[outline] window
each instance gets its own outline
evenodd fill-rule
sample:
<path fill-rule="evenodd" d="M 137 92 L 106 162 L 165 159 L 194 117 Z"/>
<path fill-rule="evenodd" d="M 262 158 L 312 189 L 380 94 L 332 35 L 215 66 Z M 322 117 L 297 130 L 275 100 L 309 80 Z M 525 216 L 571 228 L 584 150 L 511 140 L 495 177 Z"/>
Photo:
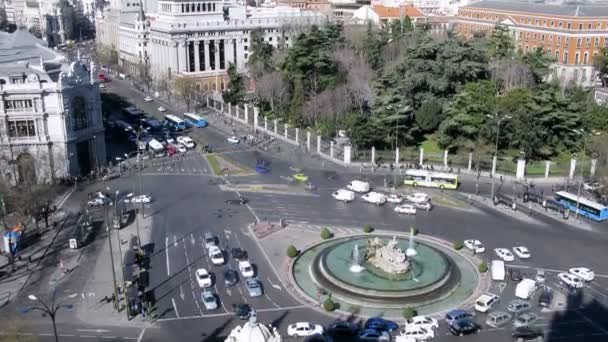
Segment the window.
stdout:
<path fill-rule="evenodd" d="M 576 47 L 578 48 L 582 47 L 581 46 L 582 39 L 580 38 L 577 39 Z"/>
<path fill-rule="evenodd" d="M 590 48 L 591 40 L 590 38 L 586 38 L 586 48 Z"/>
<path fill-rule="evenodd" d="M 577 52 L 575 55 L 575 65 L 578 65 L 579 63 L 580 54 Z"/>
<path fill-rule="evenodd" d="M 581 24 L 580 23 L 578 29 L 581 30 L 583 29 L 583 25 Z"/>
<path fill-rule="evenodd" d="M 563 63 L 566 64 L 568 63 L 568 52 L 564 52 L 563 59 Z"/>
<path fill-rule="evenodd" d="M 244 47 L 245 52 L 246 51 L 248 51 L 248 47 L 246 44 Z"/>
<path fill-rule="evenodd" d="M 563 23 L 561 22 L 559 22 L 558 27 L 561 28 L 563 27 Z"/>
<path fill-rule="evenodd" d="M 570 30 L 571 28 L 571 23 L 567 23 L 567 29 Z"/>
<path fill-rule="evenodd" d="M 591 22 L 590 24 L 589 22 L 587 29 L 590 30 L 591 30 L 592 26 Z"/>
<path fill-rule="evenodd" d="M 7 112 L 22 112 L 31 111 L 34 109 L 33 106 L 33 100 L 29 99 L 24 99 L 26 100 L 5 100 L 4 103 L 4 107 L 6 111 Z"/>
<path fill-rule="evenodd" d="M 556 51 L 555 53 L 556 59 L 559 63 L 559 59 L 560 55 L 559 51 Z"/>
<path fill-rule="evenodd" d="M 599 37 L 595 37 L 594 46 L 594 48 L 598 48 L 599 44 Z"/>
<path fill-rule="evenodd" d="M 569 37 L 566 37 L 565 40 L 565 47 L 568 47 L 569 43 Z"/>
<path fill-rule="evenodd" d="M 588 52 L 586 52 L 584 53 L 583 64 L 588 64 Z"/>
<path fill-rule="evenodd" d="M 15 138 L 28 137 L 35 137 L 36 135 L 35 124 L 35 120 L 19 120 L 15 121 L 8 121 L 8 131 L 9 137 Z"/>
<path fill-rule="evenodd" d="M 560 46 L 561 40 L 561 36 L 558 36 L 557 39 L 556 45 L 559 46 Z"/>

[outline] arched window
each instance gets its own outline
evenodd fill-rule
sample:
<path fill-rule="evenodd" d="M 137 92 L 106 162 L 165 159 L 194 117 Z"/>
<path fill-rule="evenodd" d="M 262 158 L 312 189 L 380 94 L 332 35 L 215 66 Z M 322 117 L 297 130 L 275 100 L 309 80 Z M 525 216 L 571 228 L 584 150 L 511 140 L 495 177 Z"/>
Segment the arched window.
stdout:
<path fill-rule="evenodd" d="M 72 101 L 72 108 L 73 130 L 77 131 L 88 127 L 88 120 L 87 115 L 86 100 L 81 96 L 75 96 Z"/>

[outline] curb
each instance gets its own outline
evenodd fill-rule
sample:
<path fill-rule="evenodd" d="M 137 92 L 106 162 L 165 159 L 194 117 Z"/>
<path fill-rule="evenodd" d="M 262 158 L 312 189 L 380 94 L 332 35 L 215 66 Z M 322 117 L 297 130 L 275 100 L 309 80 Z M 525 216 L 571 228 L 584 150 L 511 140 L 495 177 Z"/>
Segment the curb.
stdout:
<path fill-rule="evenodd" d="M 491 283 L 487 274 L 487 272 L 483 274 L 479 272 L 478 265 L 482 260 L 478 258 L 453 249 L 452 245 L 449 241 L 428 235 L 420 234 L 415 237 L 430 241 L 445 248 L 467 260 L 473 268 L 479 279 L 479 283 L 473 293 L 463 301 L 459 306 L 430 314 L 432 316 L 440 315 L 457 307 L 470 307 L 470 303 L 481 294 L 488 291 Z M 298 286 L 293 275 L 293 266 L 300 256 L 300 252 L 297 257 L 288 260 L 287 277 L 285 281 L 289 283 L 290 287 L 286 287 L 294 298 L 318 312 L 322 313 L 331 317 L 339 317 L 343 315 L 352 316 L 351 312 L 340 310 L 329 312 L 322 310 L 317 302 L 313 303 L 309 296 Z M 328 240 L 322 240 L 311 243 L 300 249 L 302 252 L 337 238 L 365 236 L 370 235 L 366 233 L 360 233 L 361 234 L 340 235 Z M 390 236 L 409 237 L 410 234 L 384 230 L 377 230 L 375 234 Z M 358 317 L 368 318 L 370 317 L 358 314 Z M 401 319 L 403 317 L 391 317 Z"/>

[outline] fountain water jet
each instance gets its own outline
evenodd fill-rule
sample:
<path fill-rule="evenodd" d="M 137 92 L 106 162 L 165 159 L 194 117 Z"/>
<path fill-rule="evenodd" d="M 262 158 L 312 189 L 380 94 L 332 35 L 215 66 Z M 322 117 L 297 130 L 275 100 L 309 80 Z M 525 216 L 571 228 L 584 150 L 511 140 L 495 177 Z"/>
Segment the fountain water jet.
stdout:
<path fill-rule="evenodd" d="M 356 244 L 353 246 L 352 257 L 352 263 L 349 269 L 351 273 L 359 273 L 363 271 L 364 269 L 365 268 L 360 265 L 360 259 L 359 246 L 360 245 Z"/>

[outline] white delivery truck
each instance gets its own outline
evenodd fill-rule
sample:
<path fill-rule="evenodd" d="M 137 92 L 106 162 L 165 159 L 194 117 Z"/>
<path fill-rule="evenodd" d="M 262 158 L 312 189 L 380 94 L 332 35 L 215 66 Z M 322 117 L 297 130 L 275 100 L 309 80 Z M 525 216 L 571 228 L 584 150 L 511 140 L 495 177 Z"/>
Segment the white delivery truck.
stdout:
<path fill-rule="evenodd" d="M 526 300 L 530 298 L 536 290 L 537 286 L 535 280 L 527 278 L 526 278 L 522 280 L 521 280 L 516 287 L 515 294 L 516 297 L 521 299 L 525 299 Z"/>
<path fill-rule="evenodd" d="M 349 190 L 360 193 L 366 193 L 370 191 L 370 184 L 367 182 L 355 180 L 354 180 L 345 187 Z"/>
<path fill-rule="evenodd" d="M 492 260 L 491 265 L 491 272 L 492 280 L 497 281 L 504 281 L 505 279 L 505 266 L 504 261 L 500 260 Z"/>
<path fill-rule="evenodd" d="M 332 193 L 332 197 L 337 200 L 340 201 L 349 202 L 354 200 L 355 199 L 355 195 L 353 191 L 348 190 L 344 189 L 339 189 Z"/>

